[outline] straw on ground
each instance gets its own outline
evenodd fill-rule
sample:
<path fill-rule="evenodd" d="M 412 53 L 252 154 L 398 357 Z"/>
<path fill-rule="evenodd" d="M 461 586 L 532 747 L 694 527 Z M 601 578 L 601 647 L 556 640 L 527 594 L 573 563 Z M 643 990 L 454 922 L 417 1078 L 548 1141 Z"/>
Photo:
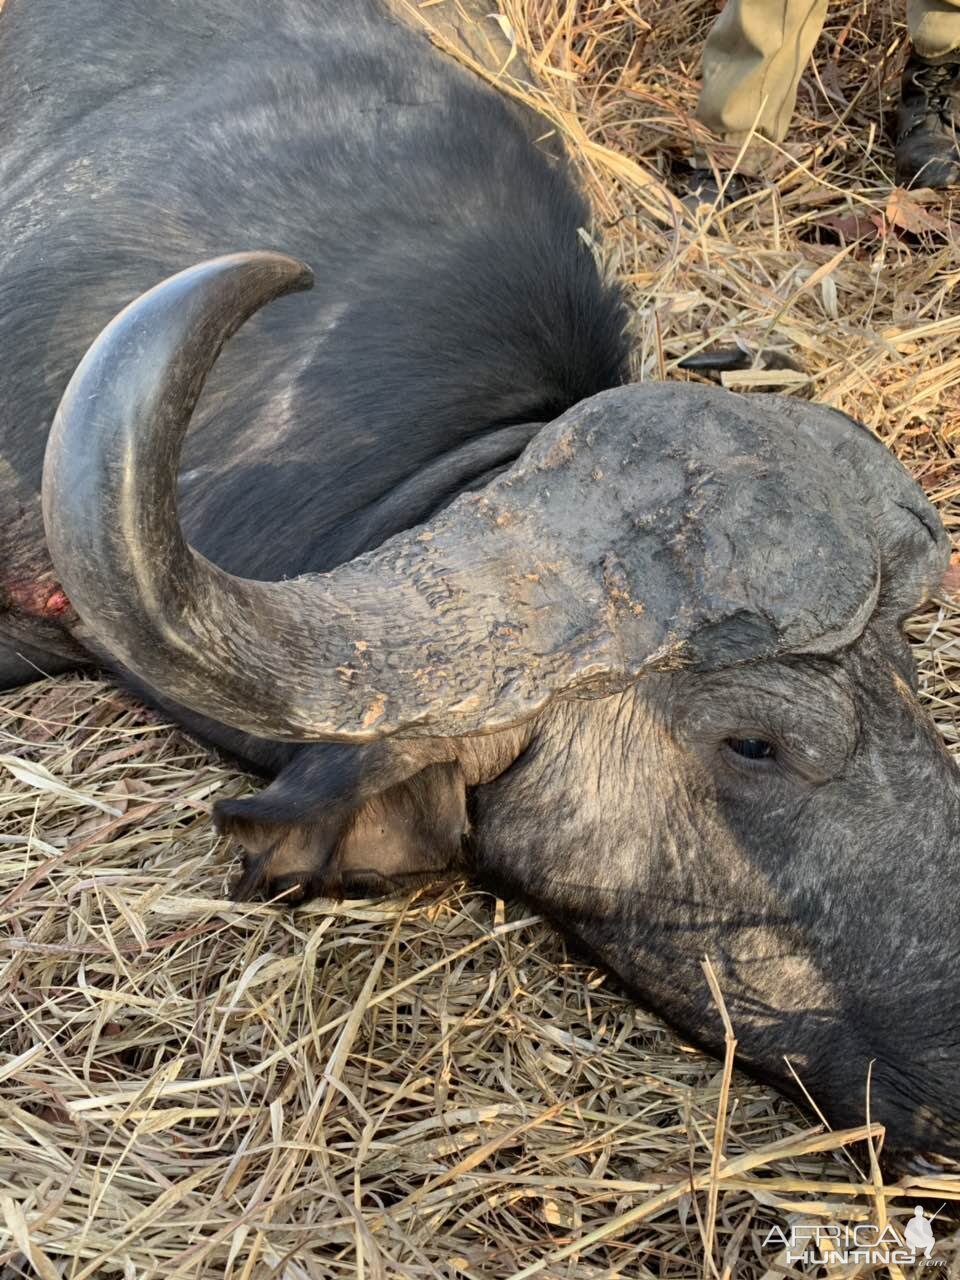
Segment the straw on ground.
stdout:
<path fill-rule="evenodd" d="M 748 1280 L 799 1273 L 761 1246 L 768 1227 L 796 1220 L 903 1222 L 918 1194 L 960 1199 L 960 1179 L 949 1167 L 923 1166 L 900 1186 L 884 1185 L 859 1132 L 827 1133 L 775 1095 L 689 1049 L 522 908 L 459 885 L 398 902 L 317 904 L 291 915 L 223 900 L 233 858 L 207 821 L 212 800 L 252 785 L 102 682 L 47 681 L 0 699 L 0 898 L 5 925 L 0 956 L 0 1276 L 293 1280 L 428 1278 L 720 1276 Z M 958 223 L 944 198 L 890 191 L 891 156 L 880 119 L 893 100 L 905 45 L 899 5 L 836 3 L 802 91 L 790 144 L 766 149 L 766 181 L 729 211 L 686 222 L 669 188 L 668 161 L 691 148 L 699 48 L 716 7 L 701 0 L 500 0 L 498 37 L 517 54 L 493 65 L 507 91 L 529 98 L 524 63 L 543 87 L 533 95 L 576 159 L 597 212 L 589 237 L 630 291 L 637 378 L 676 377 L 679 357 L 712 343 L 783 347 L 804 369 L 777 389 L 835 404 L 871 425 L 913 470 L 953 531 L 960 529 L 960 339 Z M 925 698 L 950 749 L 960 752 L 960 615 L 946 595 L 911 622 Z M 759 393 L 779 376 L 752 370 L 726 380 Z M 417 7 L 412 19 L 434 22 L 448 1 Z M 951 1244 L 938 1255 L 960 1266 Z"/>

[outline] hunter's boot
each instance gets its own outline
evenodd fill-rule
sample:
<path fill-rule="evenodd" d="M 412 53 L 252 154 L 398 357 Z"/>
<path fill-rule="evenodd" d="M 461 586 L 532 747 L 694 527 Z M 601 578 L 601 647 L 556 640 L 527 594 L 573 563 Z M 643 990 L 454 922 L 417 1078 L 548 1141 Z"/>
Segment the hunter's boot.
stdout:
<path fill-rule="evenodd" d="M 896 181 L 901 186 L 942 188 L 960 185 L 960 149 L 958 145 L 958 127 L 960 123 L 960 52 L 953 60 L 931 63 L 912 53 L 902 77 L 896 146 Z"/>
<path fill-rule="evenodd" d="M 680 196 L 682 204 L 691 212 L 695 212 L 700 208 L 709 206 L 723 209 L 741 199 L 749 193 L 750 188 L 742 176 L 735 174 L 720 178 L 707 166 L 706 161 L 701 161 L 699 165 L 695 160 L 694 165 L 684 177 L 680 185 Z"/>

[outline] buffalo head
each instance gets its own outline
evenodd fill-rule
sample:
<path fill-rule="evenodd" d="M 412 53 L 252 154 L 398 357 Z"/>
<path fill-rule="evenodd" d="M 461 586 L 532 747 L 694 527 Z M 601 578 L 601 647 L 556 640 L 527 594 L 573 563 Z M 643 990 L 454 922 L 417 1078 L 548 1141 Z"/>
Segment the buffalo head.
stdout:
<path fill-rule="evenodd" d="M 260 809 L 226 811 L 224 824 L 288 822 L 283 855 L 287 879 L 309 879 L 317 855 L 362 864 L 365 844 L 390 843 L 398 871 L 417 843 L 416 815 L 441 813 L 447 857 L 533 900 L 690 1038 L 715 1049 L 723 1033 L 698 966 L 704 953 L 714 960 L 747 1066 L 794 1093 L 797 1079 L 829 1117 L 854 1123 L 869 1109 L 897 1148 L 960 1149 L 960 890 L 955 864 L 960 838 L 960 777 L 920 705 L 902 620 L 935 589 L 949 548 L 936 514 L 901 466 L 866 430 L 837 412 L 803 403 L 676 385 L 629 386 L 597 394 L 538 432 L 516 463 L 476 492 L 461 493 L 430 520 L 329 573 L 269 584 L 232 578 L 189 549 L 176 518 L 175 485 L 180 444 L 205 377 L 225 340 L 264 301 L 310 282 L 303 265 L 276 255 L 250 254 L 211 261 L 169 280 L 122 312 L 90 349 L 65 395 L 50 439 L 44 482 L 45 519 L 53 561 L 82 625 L 78 637 L 181 706 L 267 739 L 337 743 L 335 764 L 300 769 L 294 806 L 304 825 L 290 837 L 289 774 L 266 790 Z M 384 809 L 382 796 L 419 776 L 421 787 Z"/>

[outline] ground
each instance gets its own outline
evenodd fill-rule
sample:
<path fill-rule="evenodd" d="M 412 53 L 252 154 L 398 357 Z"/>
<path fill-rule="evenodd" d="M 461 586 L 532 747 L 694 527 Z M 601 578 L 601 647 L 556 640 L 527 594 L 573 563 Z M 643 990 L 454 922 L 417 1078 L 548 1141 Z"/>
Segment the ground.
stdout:
<path fill-rule="evenodd" d="M 317 903 L 295 914 L 223 900 L 235 863 L 207 821 L 212 800 L 252 786 L 104 683 L 60 679 L 0 698 L 0 1277 L 328 1280 L 338 1277 L 582 1278 L 800 1275 L 764 1236 L 791 1221 L 878 1222 L 885 1209 L 901 1228 L 921 1192 L 939 1202 L 960 1199 L 960 1177 L 947 1168 L 918 1167 L 910 1189 L 881 1185 L 865 1145 L 821 1131 L 790 1105 L 689 1049 L 599 972 L 571 956 L 545 923 L 464 885 L 398 902 Z M 947 196 L 893 190 L 887 124 L 905 54 L 901 6 L 884 1 L 835 4 L 803 87 L 789 144 L 765 149 L 765 182 L 727 214 L 690 221 L 670 196 L 671 169 L 691 150 L 700 45 L 718 6 L 698 0 L 501 0 L 500 36 L 520 49 L 546 89 L 543 104 L 581 167 L 595 205 L 598 251 L 628 287 L 635 320 L 635 376 L 674 379 L 681 355 L 713 343 L 784 348 L 803 371 L 776 375 L 778 390 L 835 404 L 871 425 L 916 475 L 955 534 L 960 528 L 960 319 L 953 295 L 960 277 L 960 220 Z M 913 621 L 925 697 L 949 746 L 960 753 L 960 617 L 949 587 Z M 761 395 L 772 375 L 749 370 L 728 382 Z M 960 1269 L 957 1242 L 945 1238 L 935 1256 Z"/>

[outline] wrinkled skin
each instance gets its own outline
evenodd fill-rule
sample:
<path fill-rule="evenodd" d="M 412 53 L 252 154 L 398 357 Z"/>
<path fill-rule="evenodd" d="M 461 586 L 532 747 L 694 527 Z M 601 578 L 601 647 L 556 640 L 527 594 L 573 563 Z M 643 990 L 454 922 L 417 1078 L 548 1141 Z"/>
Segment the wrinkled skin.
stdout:
<path fill-rule="evenodd" d="M 866 1115 L 867 1072 L 872 1065 L 871 1117 L 887 1125 L 887 1147 L 960 1152 L 960 1100 L 956 1089 L 960 1025 L 956 833 L 960 828 L 960 776 L 915 697 L 913 660 L 892 618 L 876 619 L 859 643 L 831 658 L 763 663 L 703 678 L 684 673 L 652 677 L 624 695 L 594 705 L 565 703 L 541 726 L 526 753 L 501 779 L 474 794 L 479 871 L 521 890 L 582 941 L 636 993 L 699 1043 L 717 1051 L 723 1033 L 699 967 L 704 954 L 716 964 L 744 1066 L 790 1090 L 778 1059 L 786 1054 L 813 1100 L 828 1116 L 859 1120 Z M 755 736 L 774 744 L 776 758 L 749 761 L 731 750 L 726 741 Z"/>
<path fill-rule="evenodd" d="M 955 925 L 960 905 L 955 866 L 960 814 L 960 776 L 915 694 L 915 665 L 895 611 L 881 606 L 859 642 L 831 657 L 794 657 L 703 675 L 683 671 L 650 676 L 620 696 L 560 702 L 531 727 L 485 738 L 364 748 L 325 747 L 322 776 L 308 783 L 313 821 L 305 826 L 268 820 L 283 809 L 287 775 L 258 796 L 218 805 L 220 825 L 261 851 L 279 841 L 277 853 L 250 862 L 246 890 L 269 874 L 269 890 L 294 896 L 397 888 L 461 869 L 535 904 L 622 980 L 641 1000 L 712 1052 L 722 1049 L 722 1028 L 699 965 L 704 954 L 715 964 L 738 1039 L 740 1064 L 798 1097 L 802 1093 L 781 1061 L 788 1058 L 804 1088 L 823 1113 L 851 1124 L 866 1117 L 868 1070 L 872 1071 L 870 1117 L 887 1125 L 887 1149 L 960 1152 L 960 1106 L 956 1087 L 960 1026 Z M 383 778 L 385 765 L 413 769 L 428 753 L 453 757 L 354 811 L 339 812 L 322 798 L 342 769 L 380 757 L 367 776 Z M 752 737 L 770 742 L 776 754 L 756 761 L 740 756 L 727 744 Z M 323 756 L 301 756 L 314 769 Z"/>

